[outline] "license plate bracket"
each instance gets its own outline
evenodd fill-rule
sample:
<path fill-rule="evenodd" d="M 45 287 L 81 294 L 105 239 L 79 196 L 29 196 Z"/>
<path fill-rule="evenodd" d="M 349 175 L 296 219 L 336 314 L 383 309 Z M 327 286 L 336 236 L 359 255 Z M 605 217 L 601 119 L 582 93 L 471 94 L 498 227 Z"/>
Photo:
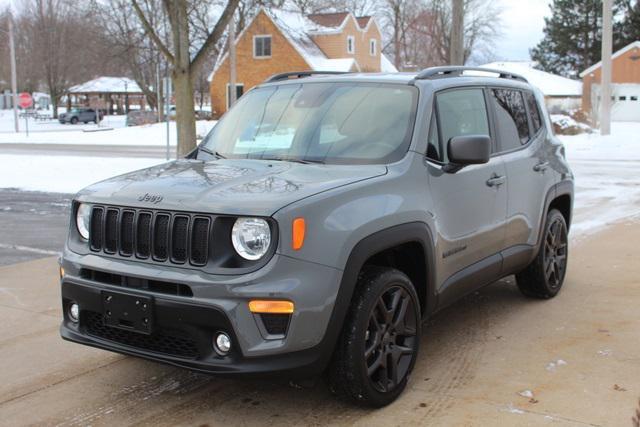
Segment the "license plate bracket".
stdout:
<path fill-rule="evenodd" d="M 102 291 L 103 320 L 106 326 L 112 327 L 144 334 L 151 334 L 153 327 L 153 298 L 126 293 L 107 291 Z"/>

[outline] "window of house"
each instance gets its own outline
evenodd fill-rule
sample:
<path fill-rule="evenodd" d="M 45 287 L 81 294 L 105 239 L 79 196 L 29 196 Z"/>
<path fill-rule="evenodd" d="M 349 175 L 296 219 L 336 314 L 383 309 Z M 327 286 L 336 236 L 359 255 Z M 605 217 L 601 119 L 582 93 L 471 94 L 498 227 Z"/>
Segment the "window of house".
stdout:
<path fill-rule="evenodd" d="M 262 35 L 260 36 L 254 36 L 254 58 L 264 58 L 271 57 L 271 51 L 272 53 L 271 44 L 271 35 Z"/>
<path fill-rule="evenodd" d="M 351 54 L 355 53 L 355 38 L 352 36 L 348 36 L 347 39 L 347 52 Z"/>
<path fill-rule="evenodd" d="M 638 97 L 636 96 L 631 96 L 630 99 L 632 101 L 638 101 Z"/>
<path fill-rule="evenodd" d="M 510 89 L 493 89 L 490 91 L 496 114 L 496 124 L 502 152 L 517 148 L 525 144 L 529 141 L 529 128 L 526 109 L 521 91 Z"/>
<path fill-rule="evenodd" d="M 377 53 L 377 40 L 375 39 L 371 39 L 370 42 L 370 54 L 371 56 L 375 56 Z"/>
<path fill-rule="evenodd" d="M 487 112 L 483 90 L 481 89 L 474 88 L 470 89 L 463 89 L 449 90 L 438 94 L 436 98 L 437 110 L 437 116 L 439 120 L 441 140 L 440 139 L 439 152 L 440 161 L 448 162 L 447 149 L 447 145 L 452 138 L 457 136 L 472 135 L 490 135 Z M 435 132 L 430 138 L 436 138 Z"/>
<path fill-rule="evenodd" d="M 236 84 L 236 102 L 243 95 L 244 91 L 244 84 Z M 228 83 L 227 86 L 227 95 L 226 93 L 227 100 L 226 105 L 227 103 L 227 110 L 231 107 L 230 103 L 231 95 L 231 87 Z"/>
<path fill-rule="evenodd" d="M 626 101 L 627 97 L 625 96 L 620 96 L 619 99 L 621 101 Z"/>
<path fill-rule="evenodd" d="M 539 111 L 538 104 L 533 94 L 529 92 L 525 92 L 525 97 L 528 107 L 529 111 L 534 135 L 538 132 L 542 126 L 541 116 Z"/>

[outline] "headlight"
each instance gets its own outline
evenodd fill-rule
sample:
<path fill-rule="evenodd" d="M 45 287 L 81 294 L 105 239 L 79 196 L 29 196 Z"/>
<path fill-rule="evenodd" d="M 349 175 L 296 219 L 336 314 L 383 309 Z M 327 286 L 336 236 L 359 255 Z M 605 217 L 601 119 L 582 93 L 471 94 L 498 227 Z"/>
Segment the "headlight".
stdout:
<path fill-rule="evenodd" d="M 257 260 L 261 258 L 265 255 L 269 248 L 271 240 L 271 234 L 269 224 L 264 219 L 256 218 L 238 218 L 235 223 L 232 230 L 232 243 L 237 253 L 242 257 L 248 260 Z"/>
<path fill-rule="evenodd" d="M 89 226 L 91 211 L 90 205 L 84 204 L 80 204 L 77 209 L 76 222 L 77 229 L 79 233 L 85 240 L 89 240 Z"/>

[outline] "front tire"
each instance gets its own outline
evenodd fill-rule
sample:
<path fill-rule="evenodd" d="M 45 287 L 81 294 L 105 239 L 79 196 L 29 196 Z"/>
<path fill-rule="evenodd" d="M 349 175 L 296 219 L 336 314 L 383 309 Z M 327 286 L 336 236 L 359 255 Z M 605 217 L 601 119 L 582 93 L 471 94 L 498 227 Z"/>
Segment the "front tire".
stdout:
<path fill-rule="evenodd" d="M 418 352 L 421 328 L 420 306 L 416 291 L 409 278 L 403 273 L 393 268 L 373 267 L 366 267 L 359 277 L 357 287 L 329 372 L 329 380 L 332 391 L 338 395 L 361 405 L 372 407 L 383 407 L 394 401 L 403 391 L 414 366 Z"/>
<path fill-rule="evenodd" d="M 521 292 L 526 296 L 543 299 L 548 299 L 557 295 L 563 284 L 566 272 L 568 259 L 568 232 L 565 218 L 558 210 L 552 209 L 547 214 L 542 242 L 536 257 L 528 267 L 516 275 L 517 284 Z"/>

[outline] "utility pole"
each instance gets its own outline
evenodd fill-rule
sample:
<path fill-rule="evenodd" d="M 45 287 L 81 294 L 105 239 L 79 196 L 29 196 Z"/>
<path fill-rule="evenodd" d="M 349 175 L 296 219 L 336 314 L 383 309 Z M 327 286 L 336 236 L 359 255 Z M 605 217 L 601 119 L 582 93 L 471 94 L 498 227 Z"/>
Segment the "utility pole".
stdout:
<path fill-rule="evenodd" d="M 15 43 L 13 29 L 13 18 L 11 13 L 8 20 L 8 27 L 10 47 L 10 54 L 11 72 L 12 96 L 12 101 L 14 116 L 14 128 L 16 133 L 20 132 L 19 131 L 18 106 L 17 79 L 16 64 Z"/>
<path fill-rule="evenodd" d="M 162 102 L 160 74 L 160 63 L 158 58 L 156 65 L 156 100 L 157 116 L 157 120 L 159 124 L 162 120 Z"/>
<path fill-rule="evenodd" d="M 229 62 L 230 66 L 229 77 L 229 88 L 228 92 L 229 102 L 229 108 L 235 104 L 237 95 L 236 88 L 236 57 L 235 34 L 235 15 L 230 18 L 228 26 L 229 47 Z"/>
<path fill-rule="evenodd" d="M 464 0 L 452 0 L 452 23 L 450 39 L 450 61 L 451 65 L 464 65 Z"/>
<path fill-rule="evenodd" d="M 601 79 L 601 94 L 600 117 L 600 127 L 601 135 L 609 135 L 611 131 L 611 103 L 612 59 L 612 0 L 603 0 L 602 56 Z"/>

